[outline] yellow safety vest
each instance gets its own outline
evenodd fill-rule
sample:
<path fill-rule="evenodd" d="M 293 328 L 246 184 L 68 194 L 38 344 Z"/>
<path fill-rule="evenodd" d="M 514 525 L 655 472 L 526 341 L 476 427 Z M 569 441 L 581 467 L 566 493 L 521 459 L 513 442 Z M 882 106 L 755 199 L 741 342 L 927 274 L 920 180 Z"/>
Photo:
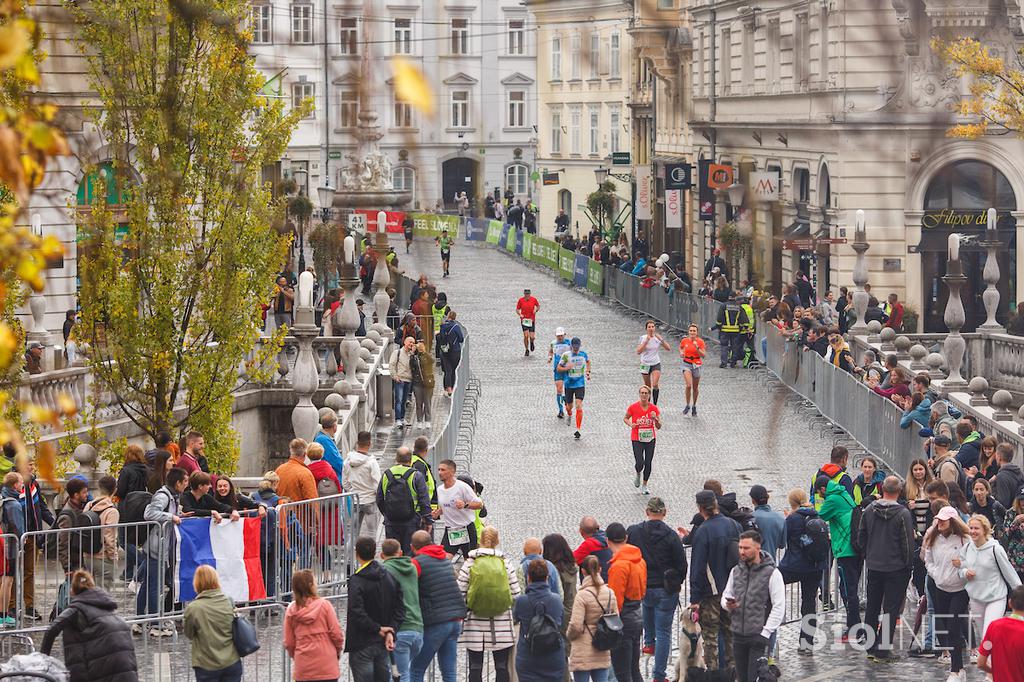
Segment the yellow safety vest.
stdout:
<path fill-rule="evenodd" d="M 726 332 L 739 332 L 740 328 L 738 323 L 740 310 L 738 309 L 731 311 L 727 306 L 724 311 L 724 316 L 725 320 L 721 327 L 721 331 Z M 732 319 L 730 319 L 730 312 L 734 313 Z"/>
<path fill-rule="evenodd" d="M 750 332 L 754 331 L 754 315 L 752 307 L 748 304 L 740 304 L 747 318 L 747 322 L 742 325 L 742 332 Z"/>

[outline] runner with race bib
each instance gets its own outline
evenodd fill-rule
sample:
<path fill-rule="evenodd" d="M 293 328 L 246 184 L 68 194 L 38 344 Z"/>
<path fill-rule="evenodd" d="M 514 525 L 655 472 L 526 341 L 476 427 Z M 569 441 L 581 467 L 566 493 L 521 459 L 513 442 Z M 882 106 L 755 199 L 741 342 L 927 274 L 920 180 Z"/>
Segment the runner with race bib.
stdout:
<path fill-rule="evenodd" d="M 697 401 L 703 361 L 706 354 L 706 344 L 698 335 L 699 330 L 697 324 L 690 324 L 688 331 L 688 336 L 682 339 L 679 346 L 679 354 L 683 361 L 686 406 L 683 411 L 683 415 L 691 413 L 691 395 L 692 397 L 692 415 L 697 417 Z"/>
<path fill-rule="evenodd" d="M 566 373 L 559 371 L 558 366 L 560 364 L 562 356 L 571 350 L 571 346 L 570 342 L 566 337 L 566 333 L 564 327 L 558 327 L 555 332 L 556 336 L 549 346 L 549 354 L 548 361 L 552 362 L 553 376 L 556 393 L 556 403 L 558 407 L 558 411 L 557 418 L 562 419 L 564 415 L 563 406 L 565 402 L 564 393 L 564 382 L 567 377 Z M 571 407 L 566 402 L 566 406 L 571 410 Z"/>
<path fill-rule="evenodd" d="M 435 244 L 439 246 L 443 269 L 443 277 L 449 277 L 450 255 L 451 249 L 454 243 L 454 239 L 450 237 L 446 228 L 439 237 L 435 238 Z"/>
<path fill-rule="evenodd" d="M 659 396 L 659 384 L 661 373 L 661 363 L 659 351 L 663 348 L 668 351 L 671 347 L 656 331 L 656 323 L 652 320 L 648 320 L 646 324 L 646 333 L 640 337 L 636 351 L 640 358 L 640 372 L 644 385 L 651 388 L 652 401 L 656 406 Z"/>
<path fill-rule="evenodd" d="M 651 389 L 643 385 L 639 390 L 639 400 L 628 407 L 623 422 L 631 428 L 631 437 L 635 466 L 634 486 L 640 488 L 642 483 L 641 494 L 646 495 L 650 494 L 648 483 L 651 473 L 656 441 L 656 432 L 662 426 L 659 408 L 650 401 L 651 395 Z"/>
<path fill-rule="evenodd" d="M 525 352 L 524 355 L 529 356 L 530 352 L 535 350 L 536 326 L 536 313 L 539 309 L 539 301 L 531 295 L 531 291 L 528 289 L 524 289 L 523 296 L 517 301 L 516 310 L 520 318 Z"/>
<path fill-rule="evenodd" d="M 581 438 L 581 432 L 583 416 L 583 403 L 585 395 L 585 383 L 591 374 L 591 364 L 587 353 L 581 350 L 581 340 L 578 336 L 571 339 L 570 350 L 562 355 L 556 370 L 568 374 L 565 383 L 565 403 L 571 425 L 574 406 L 576 413 L 576 429 L 574 436 L 577 440 Z"/>

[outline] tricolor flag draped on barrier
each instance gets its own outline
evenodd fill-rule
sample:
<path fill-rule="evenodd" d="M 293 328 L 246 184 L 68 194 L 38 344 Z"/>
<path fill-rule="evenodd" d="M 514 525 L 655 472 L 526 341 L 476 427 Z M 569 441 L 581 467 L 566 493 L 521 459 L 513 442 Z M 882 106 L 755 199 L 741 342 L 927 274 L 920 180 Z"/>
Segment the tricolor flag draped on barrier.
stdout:
<path fill-rule="evenodd" d="M 233 522 L 226 519 L 216 525 L 211 518 L 183 519 L 179 527 L 180 541 L 177 546 L 176 578 L 181 602 L 192 601 L 196 596 L 192 583 L 197 567 L 205 564 L 215 568 L 219 576 L 223 593 L 238 603 L 266 599 L 266 594 L 260 557 L 261 522 L 259 518 L 244 518 Z"/>

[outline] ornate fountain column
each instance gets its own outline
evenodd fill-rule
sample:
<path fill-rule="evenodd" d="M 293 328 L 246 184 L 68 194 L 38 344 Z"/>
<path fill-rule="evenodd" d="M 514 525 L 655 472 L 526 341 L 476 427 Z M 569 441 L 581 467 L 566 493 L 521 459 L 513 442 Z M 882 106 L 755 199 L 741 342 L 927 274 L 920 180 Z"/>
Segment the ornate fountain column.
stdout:
<path fill-rule="evenodd" d="M 312 402 L 312 397 L 319 386 L 319 374 L 312 350 L 312 342 L 319 334 L 319 329 L 315 324 L 315 320 L 312 296 L 314 279 L 310 272 L 302 272 L 299 276 L 294 312 L 295 324 L 289 331 L 296 337 L 299 348 L 292 381 L 293 390 L 298 398 L 298 402 L 292 413 L 292 425 L 296 437 L 310 440 L 316 434 L 318 426 L 318 411 Z"/>
<path fill-rule="evenodd" d="M 869 299 L 869 295 L 865 290 L 864 285 L 868 283 L 868 272 L 866 264 L 865 252 L 870 248 L 866 240 L 865 212 L 861 209 L 857 209 L 856 216 L 855 238 L 852 247 L 857 254 L 852 276 L 855 287 L 853 295 L 853 305 L 858 319 L 849 330 L 854 335 L 866 334 L 867 330 L 865 319 Z"/>
<path fill-rule="evenodd" d="M 947 274 L 942 278 L 950 291 L 944 314 L 944 322 L 950 331 L 943 344 L 943 353 L 948 369 L 948 375 L 942 385 L 944 392 L 965 389 L 968 385 L 961 373 L 966 346 L 966 342 L 960 334 L 960 330 L 965 322 L 965 311 L 962 303 L 960 291 L 967 278 L 962 273 L 962 264 L 959 259 L 959 235 L 954 233 L 949 236 L 948 245 L 949 255 L 947 265 Z"/>
<path fill-rule="evenodd" d="M 1005 331 L 996 319 L 1000 296 L 997 287 L 1000 276 L 997 253 L 1002 246 L 997 234 L 997 213 L 995 208 L 989 208 L 987 216 L 987 228 L 984 241 L 981 245 L 986 248 L 987 256 L 983 274 L 987 287 L 982 296 L 987 316 L 986 322 L 978 327 L 978 331 L 999 332 Z"/>

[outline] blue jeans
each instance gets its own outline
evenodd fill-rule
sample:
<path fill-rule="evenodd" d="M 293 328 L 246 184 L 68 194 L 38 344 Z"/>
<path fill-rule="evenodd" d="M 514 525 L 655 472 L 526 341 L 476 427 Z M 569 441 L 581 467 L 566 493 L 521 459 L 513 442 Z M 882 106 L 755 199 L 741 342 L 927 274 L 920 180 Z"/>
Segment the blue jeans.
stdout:
<path fill-rule="evenodd" d="M 194 668 L 196 682 L 241 682 L 243 671 L 243 665 L 240 659 L 232 665 L 222 669 L 210 671 L 199 668 Z"/>
<path fill-rule="evenodd" d="M 443 682 L 457 682 L 457 641 L 462 629 L 462 621 L 458 620 L 424 626 L 423 645 L 418 655 L 412 660 L 410 674 L 412 682 L 422 682 L 425 673 L 436 653 Z"/>
<path fill-rule="evenodd" d="M 672 644 L 672 626 L 676 609 L 678 605 L 678 594 L 668 594 L 662 587 L 648 587 L 642 602 L 642 612 L 644 628 L 644 646 L 654 646 L 655 650 L 652 675 L 654 679 L 662 680 L 667 678 L 666 670 Z"/>
<path fill-rule="evenodd" d="M 423 644 L 423 633 L 409 630 L 402 630 L 397 633 L 393 655 L 395 664 L 400 676 L 400 682 L 410 682 L 410 666 L 412 661 L 419 653 Z"/>
<path fill-rule="evenodd" d="M 136 611 L 137 615 L 150 615 L 159 613 L 159 606 L 163 598 L 164 568 L 157 559 L 151 558 L 144 552 L 140 551 L 137 556 L 138 564 L 136 579 L 140 586 L 137 595 L 137 602 Z"/>
<path fill-rule="evenodd" d="M 351 670 L 353 682 L 385 682 L 390 678 L 389 661 L 389 655 L 382 641 L 377 641 L 372 644 L 357 651 L 349 652 L 349 665 Z"/>
<path fill-rule="evenodd" d="M 411 382 L 398 381 L 394 382 L 395 420 L 405 420 L 406 404 L 410 396 L 412 386 Z"/>
<path fill-rule="evenodd" d="M 572 673 L 573 677 L 573 682 L 607 682 L 609 671 L 606 667 L 605 669 L 599 669 L 579 671 L 575 671 Z"/>

